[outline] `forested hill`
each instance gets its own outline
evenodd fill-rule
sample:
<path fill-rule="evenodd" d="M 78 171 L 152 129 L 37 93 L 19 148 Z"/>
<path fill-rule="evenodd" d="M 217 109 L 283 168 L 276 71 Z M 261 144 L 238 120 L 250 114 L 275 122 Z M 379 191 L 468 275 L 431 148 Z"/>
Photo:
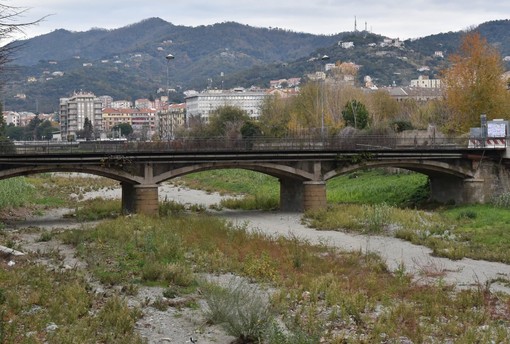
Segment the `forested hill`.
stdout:
<path fill-rule="evenodd" d="M 159 48 L 170 51 L 176 56 L 181 55 L 188 62 L 195 62 L 217 51 L 230 51 L 242 53 L 260 62 L 267 62 L 294 59 L 308 54 L 318 48 L 330 45 L 338 41 L 342 35 L 329 36 L 300 33 L 277 29 L 256 28 L 232 22 L 227 22 L 206 26 L 190 27 L 173 25 L 159 18 L 150 18 L 135 24 L 113 30 L 95 29 L 84 32 L 72 32 L 62 29 L 21 42 L 25 47 L 16 58 L 16 63 L 25 66 L 35 65 L 41 60 L 65 60 L 77 56 L 87 59 L 94 60 L 132 53 L 145 53 L 156 58 L 164 57 Z"/>
<path fill-rule="evenodd" d="M 78 90 L 92 91 L 97 95 L 109 95 L 117 99 L 132 99 L 157 96 L 157 90 L 165 87 L 167 67 L 169 72 L 169 85 L 179 91 L 174 94 L 175 100 L 182 100 L 182 91 L 189 89 L 201 90 L 207 87 L 268 86 L 270 80 L 302 76 L 317 69 L 317 64 L 309 61 L 325 53 L 331 57 L 330 62 L 353 62 L 360 65 L 359 82 L 368 74 L 381 86 L 392 84 L 404 85 L 421 73 L 420 68 L 425 65 L 430 68 L 429 73 L 432 77 L 444 65 L 447 55 L 456 50 L 463 32 L 450 32 L 407 41 L 400 47 L 381 45 L 385 37 L 369 32 L 346 32 L 335 35 L 316 35 L 273 28 L 258 28 L 231 22 L 195 27 L 177 26 L 158 18 L 151 18 L 140 22 L 114 30 L 94 29 L 84 32 L 72 32 L 63 29 L 13 44 L 21 45 L 8 72 L 4 74 L 2 97 L 7 110 L 48 112 L 58 110 L 58 99 Z M 508 20 L 483 23 L 479 29 L 489 42 L 496 44 L 503 55 L 510 55 L 510 24 Z M 342 48 L 338 42 L 354 42 L 354 47 L 350 49 Z M 436 51 L 445 52 L 445 60 L 433 56 Z M 169 53 L 176 57 L 170 62 L 164 58 Z M 18 94 L 26 95 L 26 99 L 19 99 Z"/>

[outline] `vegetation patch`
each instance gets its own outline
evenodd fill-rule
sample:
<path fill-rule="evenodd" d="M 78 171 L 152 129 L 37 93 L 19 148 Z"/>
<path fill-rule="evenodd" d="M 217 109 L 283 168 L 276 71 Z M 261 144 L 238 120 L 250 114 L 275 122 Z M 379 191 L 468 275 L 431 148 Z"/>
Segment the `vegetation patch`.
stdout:
<path fill-rule="evenodd" d="M 261 338 L 271 343 L 314 343 L 319 337 L 330 343 L 353 342 L 378 342 L 383 338 L 389 342 L 406 338 L 414 342 L 423 342 L 432 339 L 436 342 L 472 342 L 472 337 L 499 342 L 508 340 L 508 297 L 501 295 L 492 295 L 485 287 L 458 292 L 443 283 L 435 285 L 423 285 L 416 282 L 405 272 L 405 267 L 395 274 L 388 271 L 385 264 L 374 254 L 364 255 L 360 252 L 341 252 L 323 245 L 313 245 L 295 238 L 269 237 L 257 232 L 248 232 L 244 226 L 236 226 L 223 220 L 205 215 L 184 215 L 156 219 L 138 216 L 108 220 L 89 231 L 77 230 L 62 234 L 66 242 L 76 246 L 81 257 L 86 260 L 96 276 L 103 282 L 119 285 L 152 284 L 165 285 L 165 295 L 173 296 L 184 291 L 191 292 L 201 283 L 195 274 L 207 272 L 219 274 L 229 272 L 253 282 L 270 285 L 276 291 L 268 300 L 268 304 L 256 301 L 255 291 L 245 285 L 234 285 L 224 288 L 200 286 L 210 304 L 208 315 L 212 321 L 224 324 L 234 334 L 247 342 Z"/>
<path fill-rule="evenodd" d="M 117 296 L 105 301 L 91 293 L 87 283 L 76 271 L 48 271 L 47 267 L 24 261 L 17 260 L 16 265 L 9 267 L 2 261 L 0 272 L 0 342 L 7 343 L 143 343 L 141 337 L 134 332 L 134 326 L 136 321 L 141 314 L 138 309 L 128 308 L 125 302 Z"/>

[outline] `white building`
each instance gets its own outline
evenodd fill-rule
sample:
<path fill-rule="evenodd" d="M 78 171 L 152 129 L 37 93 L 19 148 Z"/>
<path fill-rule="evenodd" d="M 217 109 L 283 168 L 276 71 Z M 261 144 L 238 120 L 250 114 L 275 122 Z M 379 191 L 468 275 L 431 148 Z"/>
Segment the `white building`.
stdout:
<path fill-rule="evenodd" d="M 441 80 L 439 79 L 431 79 L 427 76 L 420 75 L 418 79 L 412 79 L 411 82 L 411 87 L 428 88 L 440 88 L 441 86 Z"/>
<path fill-rule="evenodd" d="M 104 96 L 97 97 L 101 100 L 102 104 L 102 108 L 110 108 L 112 107 L 113 99 L 112 97 L 107 95 L 102 95 Z"/>
<path fill-rule="evenodd" d="M 352 42 L 339 42 L 339 44 L 342 48 L 347 49 L 355 48 L 354 47 L 354 43 Z"/>
<path fill-rule="evenodd" d="M 5 111 L 7 112 L 3 112 L 3 114 L 5 121 L 7 125 L 12 124 L 15 126 L 20 126 L 21 122 L 21 117 L 19 113 L 10 111 Z"/>
<path fill-rule="evenodd" d="M 112 108 L 121 109 L 127 109 L 132 108 L 132 102 L 127 100 L 119 100 L 111 102 L 111 106 Z"/>
<path fill-rule="evenodd" d="M 101 100 L 92 93 L 84 92 L 79 92 L 68 98 L 60 98 L 60 126 L 62 137 L 65 139 L 76 138 L 76 132 L 84 129 L 84 124 L 87 117 L 95 131 L 102 132 L 102 105 Z"/>
<path fill-rule="evenodd" d="M 250 117 L 255 120 L 259 119 L 261 112 L 261 106 L 264 100 L 267 95 L 265 91 L 244 91 L 242 88 L 229 91 L 221 90 L 211 90 L 201 93 L 191 95 L 186 98 L 186 113 L 188 118 L 197 117 L 207 123 L 211 113 L 220 107 L 225 106 L 236 106 L 247 112 Z"/>

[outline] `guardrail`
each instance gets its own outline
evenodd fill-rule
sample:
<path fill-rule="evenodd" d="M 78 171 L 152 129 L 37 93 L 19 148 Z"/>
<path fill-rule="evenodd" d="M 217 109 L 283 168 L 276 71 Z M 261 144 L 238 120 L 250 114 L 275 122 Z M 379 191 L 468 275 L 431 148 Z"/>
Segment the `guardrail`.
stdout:
<path fill-rule="evenodd" d="M 119 154 L 143 152 L 153 152 L 157 153 L 172 152 L 198 152 L 217 151 L 234 152 L 263 151 L 374 151 L 389 150 L 449 150 L 473 148 L 474 149 L 483 147 L 469 147 L 469 138 L 461 137 L 447 138 L 423 139 L 381 136 L 354 136 L 350 137 L 339 137 L 323 139 L 299 138 L 270 138 L 262 137 L 233 140 L 222 138 L 193 138 L 177 139 L 169 141 L 140 142 L 126 141 L 92 141 L 70 142 L 39 141 L 0 142 L 0 155 L 66 154 L 87 154 L 94 153 Z M 488 147 L 483 148 L 501 149 L 502 147 Z"/>

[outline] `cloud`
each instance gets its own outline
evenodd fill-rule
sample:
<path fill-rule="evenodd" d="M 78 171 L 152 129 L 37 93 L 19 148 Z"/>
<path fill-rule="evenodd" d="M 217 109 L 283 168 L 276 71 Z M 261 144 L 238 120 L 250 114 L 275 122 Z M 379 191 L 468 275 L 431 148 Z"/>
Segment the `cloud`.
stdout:
<path fill-rule="evenodd" d="M 32 8 L 24 15 L 28 22 L 47 15 L 51 15 L 38 25 L 27 29 L 27 34 L 31 36 L 50 32 L 55 29 L 62 28 L 77 31 L 84 31 L 94 27 L 111 29 L 131 24 L 150 17 L 158 17 L 177 25 L 193 26 L 206 25 L 227 21 L 233 21 L 259 27 L 276 27 L 294 31 L 321 34 L 332 34 L 353 30 L 356 16 L 358 29 L 367 29 L 390 37 L 415 38 L 437 33 L 462 30 L 489 20 L 506 19 L 510 16 L 510 2 L 458 1 L 421 0 L 409 2 L 398 0 L 341 1 L 327 0 L 310 1 L 306 0 L 261 0 L 248 2 L 227 0 L 206 1 L 202 0 L 154 0 L 147 2 L 136 0 L 87 0 L 44 0 L 16 0 L 16 6 Z"/>

